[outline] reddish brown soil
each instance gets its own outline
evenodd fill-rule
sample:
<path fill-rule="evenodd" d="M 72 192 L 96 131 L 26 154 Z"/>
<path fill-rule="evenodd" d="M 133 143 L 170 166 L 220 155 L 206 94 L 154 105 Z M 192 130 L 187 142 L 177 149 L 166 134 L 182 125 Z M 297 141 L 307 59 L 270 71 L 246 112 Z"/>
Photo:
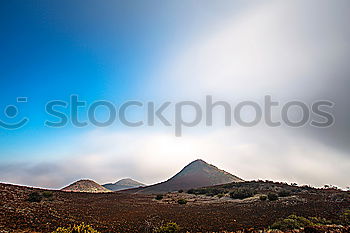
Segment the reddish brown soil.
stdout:
<path fill-rule="evenodd" d="M 274 202 L 255 199 L 248 201 L 227 201 L 223 200 L 204 201 L 192 195 L 184 194 L 171 194 L 170 199 L 186 197 L 193 200 L 184 205 L 177 204 L 176 201 L 156 201 L 153 195 L 130 194 L 124 193 L 103 193 L 99 194 L 81 193 L 68 193 L 55 190 L 53 200 L 45 200 L 38 203 L 27 202 L 28 195 L 34 190 L 30 188 L 0 184 L 0 232 L 13 232 L 26 230 L 40 232 L 50 232 L 60 226 L 66 226 L 83 222 L 88 223 L 101 232 L 147 232 L 163 222 L 176 222 L 186 231 L 194 232 L 233 231 L 250 228 L 263 228 L 269 226 L 279 218 L 294 214 L 305 216 L 317 216 L 332 219 L 345 209 L 350 207 L 349 198 L 342 199 L 332 198 L 340 191 L 325 191 L 313 193 L 301 193 L 291 197 L 283 198 Z"/>

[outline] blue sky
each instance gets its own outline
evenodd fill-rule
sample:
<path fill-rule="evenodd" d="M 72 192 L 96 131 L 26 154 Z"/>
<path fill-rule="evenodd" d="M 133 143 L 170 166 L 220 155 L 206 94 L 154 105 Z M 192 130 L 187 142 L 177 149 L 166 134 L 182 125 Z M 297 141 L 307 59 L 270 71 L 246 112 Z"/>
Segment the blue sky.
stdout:
<path fill-rule="evenodd" d="M 9 105 L 17 105 L 20 113 L 15 119 L 9 119 L 2 113 L 0 119 L 7 122 L 16 122 L 26 115 L 31 121 L 23 128 L 13 131 L 0 129 L 0 181 L 46 187 L 56 188 L 80 178 L 91 178 L 103 183 L 130 176 L 146 183 L 154 183 L 167 178 L 187 163 L 200 157 L 246 179 L 263 178 L 320 185 L 331 183 L 345 187 L 347 182 L 342 172 L 350 170 L 348 137 L 350 133 L 348 120 L 347 86 L 350 72 L 348 67 L 350 34 L 347 23 L 349 18 L 349 3 L 345 1 L 284 1 L 203 1 L 99 1 L 95 0 L 61 1 L 30 1 L 6 0 L 0 2 L 0 70 L 1 98 L 0 109 L 5 109 Z M 117 105 L 131 99 L 160 102 L 166 100 L 202 100 L 205 95 L 210 94 L 217 98 L 232 100 L 241 99 L 261 100 L 264 95 L 269 94 L 282 101 L 298 98 L 309 103 L 319 99 L 329 99 L 337 103 L 337 125 L 327 130 L 313 129 L 250 129 L 217 127 L 210 129 L 201 128 L 188 130 L 183 138 L 175 138 L 172 130 L 159 127 L 130 129 L 121 127 L 117 124 L 106 129 L 99 129 L 94 127 L 76 128 L 70 124 L 63 128 L 54 129 L 43 126 L 48 117 L 45 111 L 45 105 L 48 101 L 57 99 L 67 101 L 73 93 L 89 103 L 105 99 L 111 101 Z M 264 171 L 255 171 L 248 162 L 255 161 Z M 77 169 L 67 166 L 81 160 L 86 161 Z M 28 97 L 28 103 L 16 103 L 16 97 Z M 297 158 L 309 166 L 301 166 L 292 158 Z M 86 114 L 86 110 L 80 110 L 82 120 Z M 283 142 L 275 142 L 273 138 L 284 138 Z M 165 160 L 175 166 L 167 167 Z M 326 174 L 320 176 L 319 172 L 327 170 Z M 143 113 L 131 112 L 137 116 Z"/>
<path fill-rule="evenodd" d="M 6 159 L 8 153 L 22 155 L 14 152 L 14 148 L 26 148 L 26 156 L 32 156 L 29 148 L 47 143 L 60 137 L 78 133 L 83 130 L 67 128 L 53 131 L 42 126 L 47 117 L 43 108 L 47 101 L 56 99 L 68 101 L 70 95 L 75 94 L 79 95 L 81 99 L 91 102 L 95 100 L 106 99 L 118 103 L 130 99 L 150 99 L 156 97 L 155 89 L 147 86 L 149 75 L 158 66 L 160 61 L 190 41 L 196 36 L 209 27 L 213 27 L 219 15 L 223 17 L 230 12 L 228 6 L 232 9 L 234 4 L 223 3 L 211 9 L 209 1 L 203 5 L 195 1 L 189 2 L 156 1 L 132 3 L 125 1 L 106 1 L 102 4 L 98 1 L 29 1 L 25 2 L 17 1 L 2 1 L 1 6 L 1 29 L 0 58 L 1 82 L 2 90 L 0 94 L 1 100 L 1 109 L 5 109 L 8 104 L 15 104 L 16 97 L 23 96 L 28 97 L 29 103 L 20 105 L 22 115 L 30 116 L 30 124 L 23 129 L 11 132 L 0 131 L 1 137 L 0 145 L 3 152 L 0 156 Z"/>
<path fill-rule="evenodd" d="M 165 22 L 155 18 L 150 18 L 151 12 L 142 7 L 135 9 L 125 3 L 109 1 L 102 5 L 92 1 L 77 1 L 73 3 L 59 1 L 30 1 L 26 2 L 12 1 L 4 1 L 1 8 L 2 25 L 1 54 L 1 84 L 3 88 L 1 92 L 2 108 L 14 102 L 18 96 L 27 96 L 30 102 L 21 108 L 23 114 L 30 114 L 31 121 L 27 128 L 13 132 L 2 132 L 2 149 L 18 147 L 22 144 L 31 144 L 44 143 L 51 138 L 50 131 L 42 126 L 46 116 L 43 107 L 46 101 L 54 99 L 67 100 L 71 94 L 79 94 L 85 101 L 108 98 L 115 101 L 137 95 L 137 91 L 144 81 L 144 73 L 164 48 L 164 43 L 169 43 L 172 39 L 161 24 Z M 125 12 L 128 8 L 133 10 L 136 17 L 131 17 Z M 69 134 L 75 132 L 55 132 L 54 138 L 61 134 Z M 0 154 L 6 158 L 6 152 Z M 26 156 L 31 156 L 30 150 Z"/>

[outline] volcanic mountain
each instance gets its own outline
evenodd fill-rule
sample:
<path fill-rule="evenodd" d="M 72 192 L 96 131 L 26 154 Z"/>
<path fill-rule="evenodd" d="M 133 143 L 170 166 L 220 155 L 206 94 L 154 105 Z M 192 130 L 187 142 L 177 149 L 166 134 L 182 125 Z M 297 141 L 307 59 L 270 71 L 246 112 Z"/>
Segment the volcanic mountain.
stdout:
<path fill-rule="evenodd" d="M 108 189 L 108 190 L 115 191 L 128 189 L 132 188 L 136 188 L 140 187 L 145 186 L 145 185 L 139 182 L 129 178 L 125 178 L 127 179 L 122 179 L 118 181 L 115 183 L 110 183 L 102 185 L 104 187 Z"/>
<path fill-rule="evenodd" d="M 186 190 L 193 188 L 196 188 L 210 186 L 229 183 L 234 182 L 242 182 L 242 179 L 227 172 L 223 170 L 218 169 L 216 166 L 209 164 L 202 160 L 199 159 L 192 162 L 186 166 L 178 173 L 167 181 L 163 182 L 153 185 L 141 188 L 130 190 L 131 192 L 140 193 L 161 193 L 168 192 L 177 191 L 181 189 Z"/>
<path fill-rule="evenodd" d="M 94 181 L 90 180 L 79 180 L 68 186 L 62 189 L 61 190 L 61 191 L 72 192 L 84 192 L 95 193 L 112 192 Z"/>

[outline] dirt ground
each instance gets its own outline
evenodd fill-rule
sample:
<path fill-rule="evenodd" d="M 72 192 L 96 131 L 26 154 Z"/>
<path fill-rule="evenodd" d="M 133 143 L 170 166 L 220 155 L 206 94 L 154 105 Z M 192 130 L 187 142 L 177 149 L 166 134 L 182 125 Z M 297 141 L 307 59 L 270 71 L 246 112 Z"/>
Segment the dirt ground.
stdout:
<path fill-rule="evenodd" d="M 175 222 L 181 226 L 184 232 L 208 232 L 235 231 L 248 228 L 261 229 L 267 227 L 280 218 L 293 214 L 304 216 L 311 216 L 324 217 L 328 219 L 333 219 L 343 210 L 350 207 L 349 199 L 336 199 L 337 192 L 301 193 L 274 201 L 260 201 L 258 197 L 254 197 L 244 200 L 233 200 L 228 197 L 211 197 L 181 193 L 165 194 L 162 200 L 155 200 L 155 195 L 149 195 L 118 193 L 103 193 L 99 194 L 81 193 L 68 193 L 54 190 L 52 200 L 46 199 L 38 203 L 27 201 L 28 195 L 35 189 L 4 184 L 0 184 L 0 232 L 20 232 L 26 230 L 30 232 L 50 232 L 61 226 L 66 226 L 83 222 L 91 225 L 96 229 L 102 232 L 150 232 L 155 227 L 168 222 Z M 187 199 L 187 204 L 181 205 L 177 203 L 177 199 Z"/>

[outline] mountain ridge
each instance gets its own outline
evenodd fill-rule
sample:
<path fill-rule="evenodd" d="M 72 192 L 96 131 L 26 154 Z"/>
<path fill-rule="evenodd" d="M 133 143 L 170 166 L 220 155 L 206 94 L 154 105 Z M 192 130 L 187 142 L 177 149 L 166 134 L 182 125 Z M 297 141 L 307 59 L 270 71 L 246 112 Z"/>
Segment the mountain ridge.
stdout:
<path fill-rule="evenodd" d="M 61 191 L 70 192 L 82 192 L 95 193 L 99 193 L 112 192 L 99 184 L 92 180 L 86 179 L 81 179 L 61 189 Z"/>
<path fill-rule="evenodd" d="M 152 185 L 140 188 L 130 190 L 126 190 L 127 192 L 144 193 L 160 193 L 171 192 L 181 190 L 185 190 L 193 188 L 197 188 L 216 185 L 229 183 L 236 182 L 240 182 L 244 181 L 244 180 L 225 171 L 220 169 L 213 165 L 208 163 L 201 159 L 198 159 L 193 161 L 187 165 L 176 174 L 169 179 L 165 181 Z"/>
<path fill-rule="evenodd" d="M 142 183 L 141 183 L 130 178 L 125 178 L 113 183 L 109 183 L 101 185 L 109 190 L 113 191 L 117 191 L 122 190 L 133 188 L 136 188 L 141 187 L 146 185 Z"/>

